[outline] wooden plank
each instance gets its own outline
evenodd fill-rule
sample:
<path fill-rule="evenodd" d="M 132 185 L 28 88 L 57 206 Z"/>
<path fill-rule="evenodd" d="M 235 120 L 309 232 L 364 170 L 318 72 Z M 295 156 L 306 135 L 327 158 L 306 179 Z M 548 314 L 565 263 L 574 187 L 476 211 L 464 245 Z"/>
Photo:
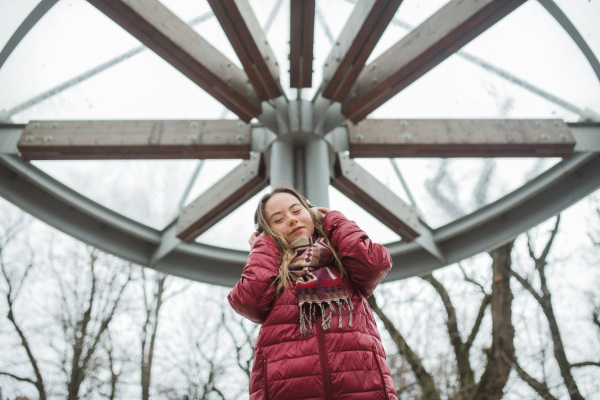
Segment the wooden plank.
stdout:
<path fill-rule="evenodd" d="M 242 64 L 247 75 L 259 98 L 263 101 L 276 98 L 284 94 L 280 83 L 279 66 L 274 54 L 267 41 L 263 31 L 247 0 L 207 0 Z"/>
<path fill-rule="evenodd" d="M 253 196 L 268 185 L 268 181 L 266 173 L 266 167 L 261 154 L 253 152 L 249 160 L 245 161 L 183 209 L 177 221 L 176 237 L 183 241 L 188 242 L 192 241 Z"/>
<path fill-rule="evenodd" d="M 63 160 L 86 159 L 170 159 L 249 158 L 251 147 L 251 126 L 238 121 L 228 120 L 175 121 L 33 121 L 27 124 L 18 143 L 18 148 L 25 160 Z"/>
<path fill-rule="evenodd" d="M 568 125 L 563 120 L 509 120 L 479 120 L 475 119 L 455 120 L 450 119 L 432 120 L 375 120 L 367 119 L 356 125 L 347 123 L 350 157 L 527 157 L 566 157 L 572 154 L 576 142 Z"/>
<path fill-rule="evenodd" d="M 290 1 L 290 8 L 290 87 L 295 88 L 305 88 L 312 87 L 313 57 L 314 34 L 315 12 L 315 0 L 303 0 L 301 1 Z"/>
<path fill-rule="evenodd" d="M 453 0 L 402 39 L 369 65 L 363 68 L 355 83 L 342 103 L 342 113 L 356 124 L 381 105 L 450 56 L 466 44 L 521 5 L 525 0 Z"/>
<path fill-rule="evenodd" d="M 246 122 L 261 114 L 260 100 L 248 80 L 246 73 L 235 65 L 157 0 L 90 0 L 88 1 L 173 66 Z"/>
<path fill-rule="evenodd" d="M 355 7 L 326 61 L 324 65 L 323 74 L 322 96 L 335 101 L 342 101 L 347 95 L 377 43 L 394 16 L 403 0 L 361 0 Z"/>
<path fill-rule="evenodd" d="M 407 204 L 377 179 L 351 159 L 343 152 L 339 152 L 334 167 L 331 185 L 348 197 L 401 237 L 406 241 L 411 241 L 420 236 L 421 226 L 418 216 L 414 208 Z"/>

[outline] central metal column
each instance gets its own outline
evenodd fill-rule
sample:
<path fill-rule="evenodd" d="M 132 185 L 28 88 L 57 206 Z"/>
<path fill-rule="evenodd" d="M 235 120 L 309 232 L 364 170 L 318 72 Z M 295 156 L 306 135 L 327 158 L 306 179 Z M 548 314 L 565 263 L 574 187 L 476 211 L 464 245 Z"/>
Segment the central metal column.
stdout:
<path fill-rule="evenodd" d="M 270 165 L 269 169 L 270 173 L 270 184 L 271 188 L 284 185 L 285 186 L 294 186 L 295 182 L 294 149 L 293 145 L 289 142 L 284 140 L 279 139 L 272 143 L 270 151 Z"/>
<path fill-rule="evenodd" d="M 327 142 L 322 137 L 314 140 L 308 141 L 305 145 L 305 150 L 304 175 L 306 195 L 315 206 L 329 207 L 329 189 L 330 179 L 329 154 Z"/>

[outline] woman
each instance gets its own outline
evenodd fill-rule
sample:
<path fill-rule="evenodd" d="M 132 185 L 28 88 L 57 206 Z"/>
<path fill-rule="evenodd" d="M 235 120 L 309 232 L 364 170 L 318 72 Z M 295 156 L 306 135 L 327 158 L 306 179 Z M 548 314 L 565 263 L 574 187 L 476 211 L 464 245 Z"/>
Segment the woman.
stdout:
<path fill-rule="evenodd" d="M 277 188 L 260 200 L 255 215 L 256 231 L 250 238 L 251 251 L 240 280 L 227 297 L 231 305 L 239 314 L 262 325 L 255 347 L 255 354 L 249 389 L 251 400 L 268 399 L 345 399 L 349 400 L 398 399 L 385 359 L 385 354 L 367 298 L 391 267 L 391 258 L 386 248 L 371 241 L 359 227 L 339 212 L 320 207 L 315 211 L 297 191 L 291 188 Z"/>

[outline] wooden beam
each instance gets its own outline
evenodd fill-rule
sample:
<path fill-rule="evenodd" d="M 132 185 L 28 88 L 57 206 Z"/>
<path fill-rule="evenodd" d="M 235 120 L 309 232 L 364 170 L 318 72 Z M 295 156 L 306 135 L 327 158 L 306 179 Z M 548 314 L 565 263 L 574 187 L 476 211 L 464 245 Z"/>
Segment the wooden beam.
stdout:
<path fill-rule="evenodd" d="M 267 41 L 263 31 L 247 0 L 207 0 L 237 55 L 247 75 L 259 98 L 263 101 L 276 98 L 284 94 L 280 83 L 279 66 L 274 54 Z"/>
<path fill-rule="evenodd" d="M 182 210 L 177 222 L 176 237 L 185 242 L 190 242 L 221 220 L 235 209 L 248 200 L 268 185 L 267 173 L 265 164 L 260 153 L 252 153 L 250 159 L 244 162 L 210 188 Z"/>
<path fill-rule="evenodd" d="M 251 147 L 251 126 L 240 121 L 226 120 L 177 121 L 32 121 L 26 125 L 18 143 L 18 148 L 24 160 L 64 160 L 87 159 L 170 159 L 249 158 Z"/>
<path fill-rule="evenodd" d="M 290 87 L 295 88 L 305 88 L 312 87 L 313 57 L 314 32 L 315 16 L 315 0 L 303 0 L 299 1 L 290 1 L 290 15 L 291 19 L 290 24 Z"/>
<path fill-rule="evenodd" d="M 354 123 L 358 123 L 378 107 L 453 54 L 463 46 L 500 20 L 527 0 L 453 0 L 402 39 L 368 66 L 364 67 L 342 104 L 342 113 Z"/>
<path fill-rule="evenodd" d="M 421 234 L 421 225 L 416 212 L 411 206 L 407 204 L 383 184 L 355 162 L 346 154 L 340 151 L 334 165 L 331 185 L 348 197 L 401 237 L 406 241 L 412 241 Z"/>
<path fill-rule="evenodd" d="M 370 55 L 401 4 L 402 0 L 361 0 L 355 7 L 326 61 L 324 65 L 323 75 L 322 97 L 341 102 L 347 95 Z"/>
<path fill-rule="evenodd" d="M 563 120 L 478 120 L 474 119 L 458 120 L 376 120 L 366 119 L 357 124 L 347 123 L 350 157 L 492 157 L 566 157 L 572 154 L 576 142 L 568 125 Z"/>
<path fill-rule="evenodd" d="M 261 114 L 261 102 L 248 80 L 246 73 L 235 65 L 157 0 L 87 0 L 119 25 L 172 65 L 183 74 L 203 89 L 246 122 Z"/>

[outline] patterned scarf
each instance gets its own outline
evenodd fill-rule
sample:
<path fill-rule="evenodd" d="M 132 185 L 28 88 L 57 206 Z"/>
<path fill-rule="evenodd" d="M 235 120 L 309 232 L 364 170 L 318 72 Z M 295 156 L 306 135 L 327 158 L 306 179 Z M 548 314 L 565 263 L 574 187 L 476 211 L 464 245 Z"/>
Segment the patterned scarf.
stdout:
<path fill-rule="evenodd" d="M 342 329 L 342 311 L 348 309 L 349 315 L 349 326 L 352 327 L 352 302 L 343 285 L 340 269 L 334 266 L 328 266 L 334 258 L 332 250 L 328 247 L 325 239 L 314 236 L 300 238 L 291 243 L 295 256 L 289 266 L 289 271 L 297 277 L 296 288 L 300 310 L 300 329 L 302 334 L 307 335 L 307 324 L 313 334 L 313 324 L 316 320 L 316 306 L 320 307 L 322 318 L 322 326 L 324 330 L 329 329 L 336 306 L 339 313 L 339 328 Z"/>

